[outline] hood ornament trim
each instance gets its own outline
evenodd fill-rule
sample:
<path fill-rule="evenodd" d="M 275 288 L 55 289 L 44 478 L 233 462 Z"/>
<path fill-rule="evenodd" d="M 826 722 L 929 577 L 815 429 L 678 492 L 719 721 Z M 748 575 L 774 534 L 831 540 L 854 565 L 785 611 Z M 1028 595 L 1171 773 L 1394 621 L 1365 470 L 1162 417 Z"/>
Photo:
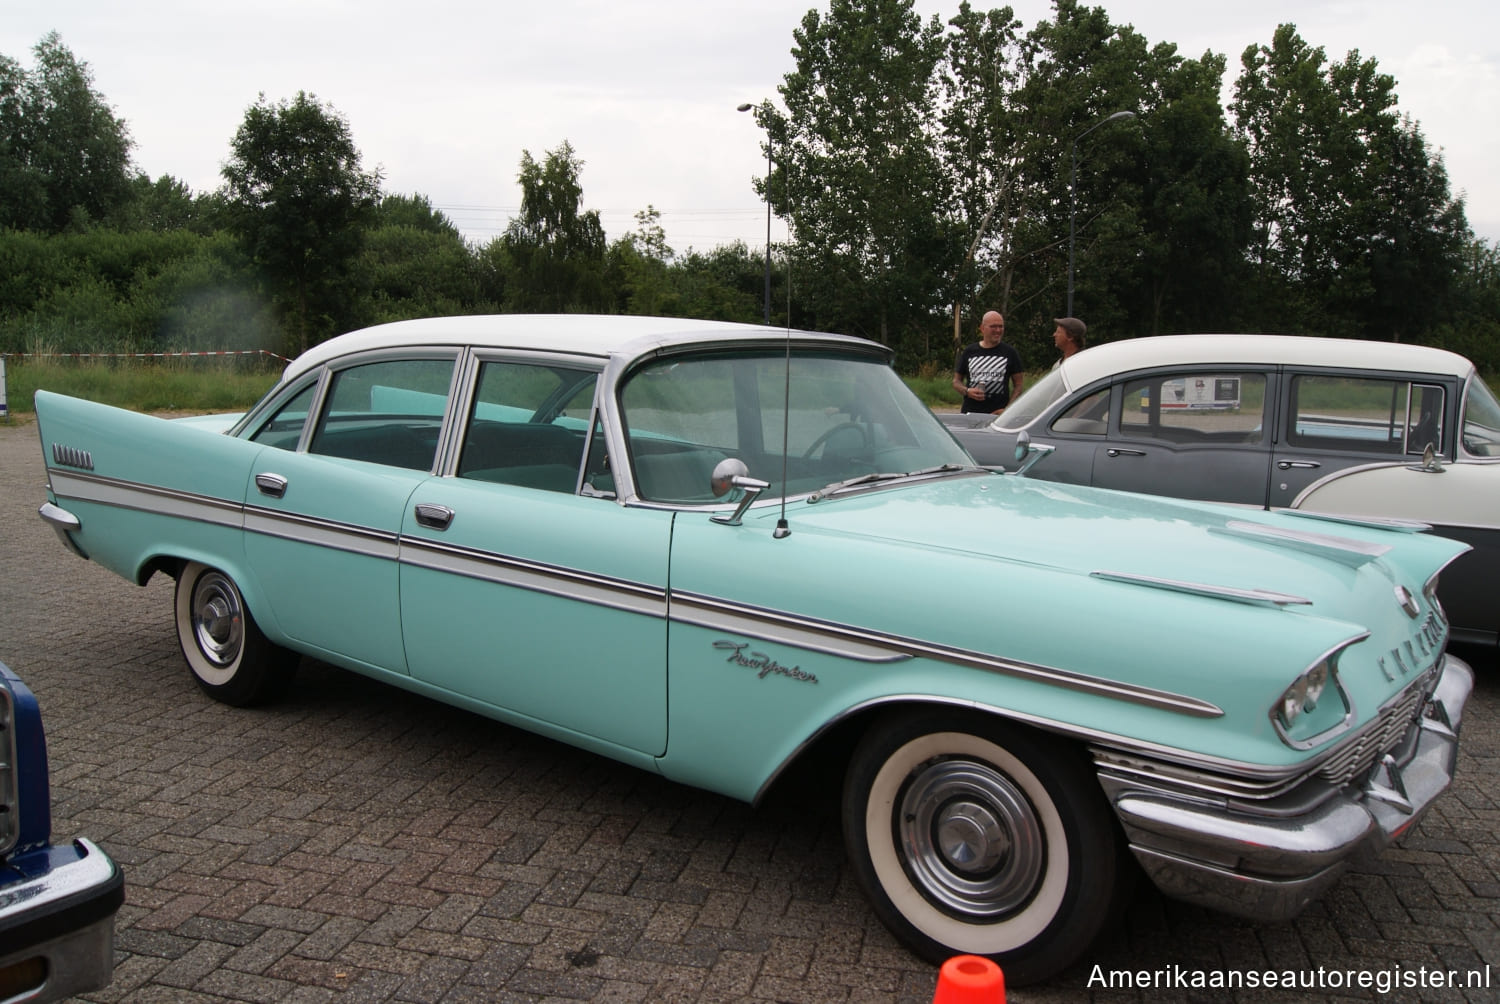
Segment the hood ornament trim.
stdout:
<path fill-rule="evenodd" d="M 1405 585 L 1397 585 L 1394 590 L 1396 600 L 1398 605 L 1407 615 L 1411 619 L 1416 620 L 1420 615 L 1420 607 L 1416 598 Z"/>
<path fill-rule="evenodd" d="M 1293 605 L 1312 605 L 1312 600 L 1300 596 L 1261 589 L 1247 589 L 1204 583 L 1181 581 L 1107 570 L 1096 570 L 1090 573 L 1091 577 L 1112 581 L 1257 605 L 1283 607 Z"/>

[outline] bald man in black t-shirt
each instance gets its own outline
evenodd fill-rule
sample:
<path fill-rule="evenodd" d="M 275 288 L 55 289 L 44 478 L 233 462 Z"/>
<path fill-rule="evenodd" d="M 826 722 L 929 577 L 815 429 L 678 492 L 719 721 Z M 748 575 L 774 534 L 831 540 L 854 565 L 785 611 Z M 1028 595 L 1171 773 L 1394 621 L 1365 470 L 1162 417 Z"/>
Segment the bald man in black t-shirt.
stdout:
<path fill-rule="evenodd" d="M 983 316 L 980 326 L 981 341 L 966 346 L 957 356 L 953 386 L 963 397 L 961 411 L 999 414 L 1009 404 L 1013 396 L 1020 394 L 1024 380 L 1024 367 L 1017 351 L 1002 340 L 1004 333 L 1004 318 L 998 311 L 990 311 Z"/>

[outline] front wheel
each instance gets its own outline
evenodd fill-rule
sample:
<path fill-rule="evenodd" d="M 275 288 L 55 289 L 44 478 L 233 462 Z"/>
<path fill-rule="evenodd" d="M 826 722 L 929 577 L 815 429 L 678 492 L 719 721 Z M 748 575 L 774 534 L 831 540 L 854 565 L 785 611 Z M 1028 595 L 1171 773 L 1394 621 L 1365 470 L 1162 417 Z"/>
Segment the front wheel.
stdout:
<path fill-rule="evenodd" d="M 984 716 L 935 710 L 886 717 L 875 724 L 860 743 L 846 775 L 842 821 L 850 860 L 879 917 L 911 950 L 937 964 L 956 954 L 985 955 L 1000 964 L 1010 985 L 1044 980 L 1078 960 L 1118 910 L 1122 873 L 1114 819 L 1080 751 L 1041 733 Z"/>
<path fill-rule="evenodd" d="M 290 683 L 295 668 L 294 655 L 267 640 L 254 621 L 235 582 L 222 571 L 196 562 L 189 562 L 178 576 L 175 595 L 175 623 L 180 646 L 196 682 L 203 691 L 218 701 L 235 706 L 250 706 L 279 697 Z"/>

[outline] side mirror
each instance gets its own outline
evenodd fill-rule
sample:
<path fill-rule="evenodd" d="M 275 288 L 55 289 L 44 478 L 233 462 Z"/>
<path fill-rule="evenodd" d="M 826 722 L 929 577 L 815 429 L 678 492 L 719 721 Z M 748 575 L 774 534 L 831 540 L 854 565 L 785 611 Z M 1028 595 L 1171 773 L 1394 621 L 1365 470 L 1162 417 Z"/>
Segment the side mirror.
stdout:
<path fill-rule="evenodd" d="M 724 498 L 735 488 L 737 479 L 747 477 L 749 472 L 747 466 L 743 461 L 736 458 L 728 458 L 718 463 L 711 474 L 711 492 L 714 498 Z"/>
<path fill-rule="evenodd" d="M 715 498 L 725 498 L 733 489 L 740 489 L 744 492 L 733 514 L 722 514 L 711 516 L 712 521 L 731 526 L 740 525 L 743 514 L 759 495 L 770 486 L 768 482 L 750 477 L 747 465 L 737 458 L 727 458 L 717 464 L 711 475 L 711 490 Z"/>
<path fill-rule="evenodd" d="M 1024 476 L 1030 469 L 1057 449 L 1053 446 L 1033 443 L 1028 432 L 1022 431 L 1017 438 L 1014 454 L 1015 459 L 1021 466 L 1012 473 L 1016 476 Z"/>

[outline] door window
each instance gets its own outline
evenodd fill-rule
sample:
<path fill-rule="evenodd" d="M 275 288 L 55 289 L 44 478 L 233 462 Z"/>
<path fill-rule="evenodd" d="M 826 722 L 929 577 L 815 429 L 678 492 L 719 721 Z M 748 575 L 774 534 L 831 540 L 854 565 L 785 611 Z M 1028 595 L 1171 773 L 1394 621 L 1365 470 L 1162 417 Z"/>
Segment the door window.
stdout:
<path fill-rule="evenodd" d="M 1295 377 L 1292 384 L 1292 416 L 1287 438 L 1290 445 L 1305 448 L 1349 452 L 1420 455 L 1430 443 L 1439 453 L 1443 449 L 1445 390 L 1442 386 L 1387 379 L 1305 375 Z"/>
<path fill-rule="evenodd" d="M 1464 446 L 1468 453 L 1477 457 L 1500 457 L 1500 404 L 1483 380 L 1475 375 L 1470 378 L 1465 397 L 1462 429 Z"/>
<path fill-rule="evenodd" d="M 492 361 L 481 365 L 474 402 L 464 439 L 457 472 L 459 477 L 565 492 L 576 492 L 592 413 L 597 374 L 591 371 L 538 364 Z"/>
<path fill-rule="evenodd" d="M 1266 377 L 1262 372 L 1228 372 L 1163 374 L 1126 382 L 1121 419 L 1122 433 L 1132 438 L 1160 440 L 1169 443 L 1215 445 L 1261 443 L 1265 437 Z"/>
<path fill-rule="evenodd" d="M 334 374 L 325 410 L 308 452 L 417 470 L 432 469 L 451 383 L 454 364 L 452 359 L 409 359 L 382 361 L 344 369 Z"/>
<path fill-rule="evenodd" d="M 252 437 L 250 441 L 286 450 L 294 450 L 299 442 L 317 386 L 317 381 L 312 381 L 277 410 L 273 417 L 260 427 Z"/>
<path fill-rule="evenodd" d="M 1051 429 L 1053 433 L 1104 436 L 1108 430 L 1110 388 L 1106 387 L 1096 392 L 1088 395 L 1065 410 L 1052 424 Z"/>

